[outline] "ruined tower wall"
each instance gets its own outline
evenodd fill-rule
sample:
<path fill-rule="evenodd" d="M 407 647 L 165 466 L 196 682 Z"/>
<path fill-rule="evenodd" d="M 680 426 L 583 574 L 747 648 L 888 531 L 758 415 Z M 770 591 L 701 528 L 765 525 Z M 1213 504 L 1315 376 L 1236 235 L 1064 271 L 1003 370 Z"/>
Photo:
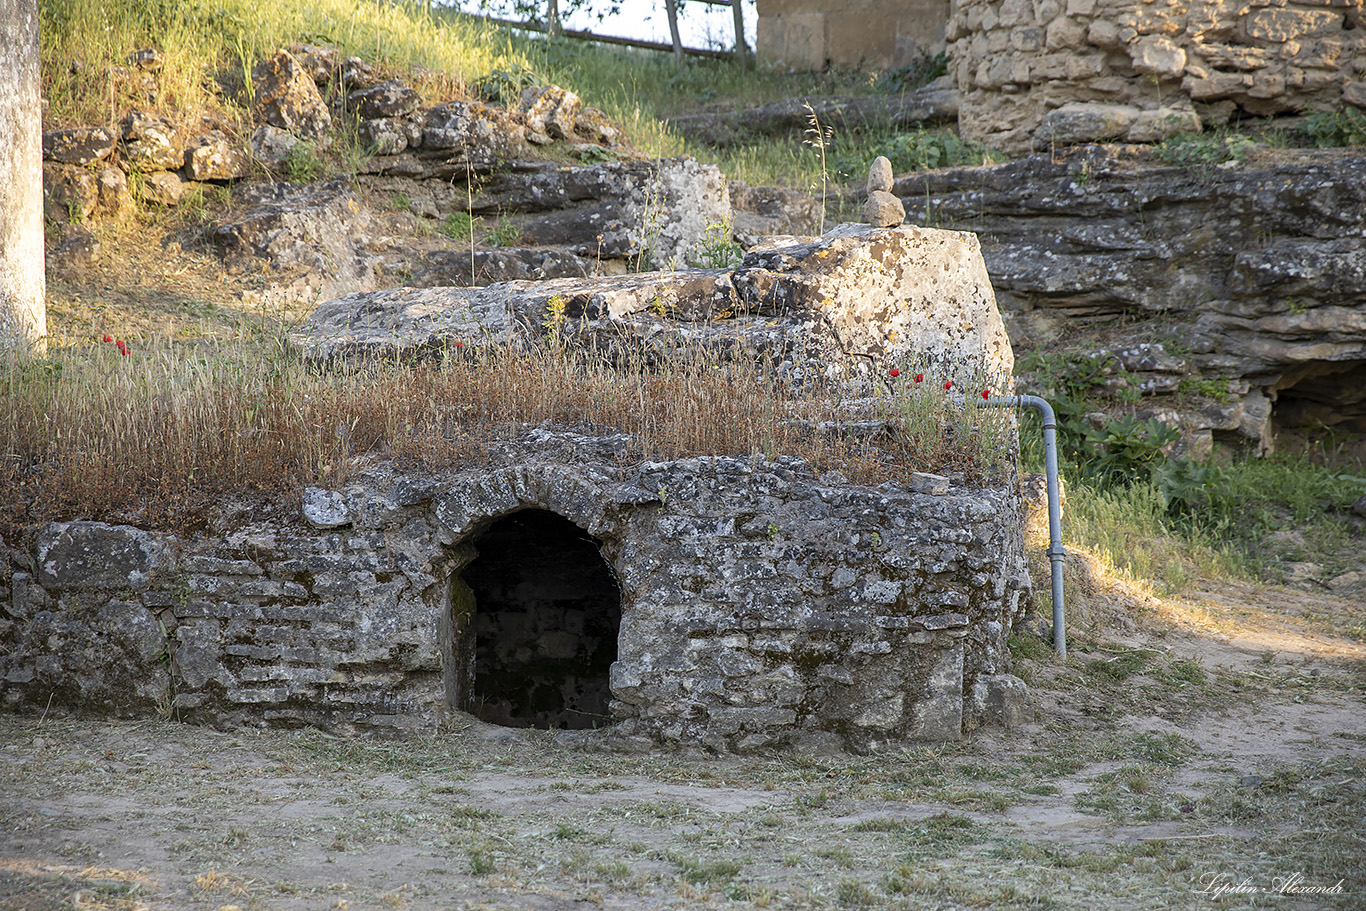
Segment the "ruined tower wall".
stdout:
<path fill-rule="evenodd" d="M 1361 0 L 1089 0 L 955 0 L 946 30 L 952 73 L 961 93 L 960 128 L 963 134 L 1010 151 L 1092 140 L 1154 141 L 1179 131 L 1224 121 L 1240 112 L 1257 116 L 1366 107 L 1366 23 Z"/>

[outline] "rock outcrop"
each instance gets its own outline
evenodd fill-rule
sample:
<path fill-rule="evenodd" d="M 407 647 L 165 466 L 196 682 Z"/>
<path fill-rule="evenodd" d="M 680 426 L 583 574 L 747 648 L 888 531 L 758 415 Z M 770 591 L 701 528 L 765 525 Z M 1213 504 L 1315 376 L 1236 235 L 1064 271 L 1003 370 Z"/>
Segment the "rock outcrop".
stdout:
<path fill-rule="evenodd" d="M 955 123 L 958 117 L 958 91 L 949 77 L 941 77 L 914 90 L 894 95 L 853 96 L 838 98 L 794 98 L 742 110 L 679 115 L 668 118 L 667 122 L 684 135 L 712 146 L 725 146 L 754 141 L 758 137 L 790 136 L 799 137 L 812 126 L 813 116 L 824 126 L 843 131 L 882 128 L 907 129 L 926 125 Z"/>
<path fill-rule="evenodd" d="M 1016 346 L 1026 350 L 1084 338 L 1088 330 L 1112 322 L 1115 327 L 1100 333 L 1110 384 L 1142 397 L 1141 405 L 1184 427 L 1197 451 L 1215 438 L 1270 448 L 1276 420 L 1314 418 L 1361 430 L 1366 424 L 1360 389 L 1366 388 L 1366 237 L 1361 228 L 1366 205 L 1366 158 L 1348 153 L 1281 153 L 1274 162 L 1227 167 L 1179 168 L 1156 166 L 1137 148 L 1092 146 L 1057 155 L 1035 155 L 998 166 L 949 169 L 900 178 L 894 187 L 910 214 L 907 220 L 979 232 L 988 271 Z"/>

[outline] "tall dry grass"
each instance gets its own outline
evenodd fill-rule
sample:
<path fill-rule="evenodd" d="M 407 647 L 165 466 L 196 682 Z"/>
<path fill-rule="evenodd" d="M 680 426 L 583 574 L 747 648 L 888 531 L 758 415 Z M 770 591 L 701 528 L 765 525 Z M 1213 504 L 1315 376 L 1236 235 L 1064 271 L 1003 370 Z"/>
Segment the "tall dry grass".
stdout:
<path fill-rule="evenodd" d="M 839 410 L 832 392 L 795 392 L 777 383 L 769 364 L 683 355 L 650 363 L 589 358 L 543 344 L 524 348 L 451 348 L 441 361 L 418 366 L 376 362 L 336 372 L 313 369 L 280 350 L 243 354 L 241 347 L 206 348 L 166 344 L 124 356 L 111 344 L 57 349 L 41 360 L 9 355 L 0 380 L 0 530 L 8 538 L 55 519 L 155 520 L 170 527 L 192 527 L 206 520 L 222 497 L 275 497 L 308 484 L 337 485 L 369 459 L 393 459 L 398 465 L 434 469 L 481 464 L 493 441 L 511 439 L 535 425 L 589 425 L 632 435 L 625 462 L 699 455 L 798 456 L 817 470 L 841 469 L 854 482 L 877 483 L 915 471 L 961 470 L 978 482 L 1001 473 L 983 453 L 1006 451 L 996 442 L 983 442 L 976 408 L 967 422 L 944 427 L 953 410 L 933 412 L 934 427 L 907 427 L 908 415 L 888 396 L 877 405 L 892 430 L 869 439 L 819 427 Z"/>

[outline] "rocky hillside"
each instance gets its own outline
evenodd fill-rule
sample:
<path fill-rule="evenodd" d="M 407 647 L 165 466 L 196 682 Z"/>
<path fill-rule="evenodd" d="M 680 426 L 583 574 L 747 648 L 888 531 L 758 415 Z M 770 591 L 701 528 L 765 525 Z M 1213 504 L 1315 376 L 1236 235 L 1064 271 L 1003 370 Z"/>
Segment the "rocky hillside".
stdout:
<path fill-rule="evenodd" d="M 297 45 L 255 65 L 250 123 L 181 122 L 171 113 L 130 112 L 115 130 L 93 125 L 51 130 L 44 141 L 54 328 L 56 335 L 157 334 L 179 319 L 180 333 L 214 332 L 248 314 L 298 320 L 328 297 L 399 286 L 483 285 L 502 280 L 576 277 L 661 267 L 730 266 L 741 251 L 774 234 L 808 234 L 861 207 L 862 191 L 835 191 L 823 201 L 791 188 L 746 188 L 692 159 L 651 160 L 634 152 L 622 128 L 555 85 L 428 101 L 403 79 L 325 47 Z M 1159 163 L 1148 147 L 1091 145 L 1028 156 L 1007 163 L 901 175 L 894 185 L 912 223 L 977 232 L 1028 384 L 1053 395 L 1084 392 L 1182 428 L 1186 453 L 1205 454 L 1216 442 L 1265 453 L 1297 431 L 1366 432 L 1366 156 L 1352 150 L 1240 149 L 1238 156 L 1194 156 L 1185 167 Z M 793 104 L 771 104 L 747 114 L 681 116 L 676 126 L 724 143 L 745 131 L 796 129 L 802 114 Z M 940 119 L 955 102 L 934 84 L 899 103 L 902 119 Z M 150 49 L 130 56 L 128 75 L 154 84 L 161 63 Z M 823 106 L 855 118 L 874 101 Z"/>

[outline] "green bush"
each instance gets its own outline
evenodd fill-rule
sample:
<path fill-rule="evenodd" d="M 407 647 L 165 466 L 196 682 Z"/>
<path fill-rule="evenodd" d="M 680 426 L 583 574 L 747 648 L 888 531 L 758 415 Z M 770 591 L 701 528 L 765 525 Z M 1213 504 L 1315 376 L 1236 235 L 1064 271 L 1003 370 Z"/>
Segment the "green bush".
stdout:
<path fill-rule="evenodd" d="M 1311 114 L 1306 117 L 1301 129 L 1316 147 L 1323 148 L 1360 145 L 1366 144 L 1366 111 L 1350 108 L 1345 108 L 1338 112 L 1322 112 Z"/>
<path fill-rule="evenodd" d="M 895 173 L 901 174 L 946 167 L 991 163 L 1003 160 L 1003 156 L 980 142 L 962 138 L 948 130 L 917 130 L 897 133 L 884 139 L 873 139 L 857 148 L 840 148 L 833 157 L 832 167 L 840 180 L 855 180 L 864 178 L 871 159 L 881 154 L 888 158 Z"/>

